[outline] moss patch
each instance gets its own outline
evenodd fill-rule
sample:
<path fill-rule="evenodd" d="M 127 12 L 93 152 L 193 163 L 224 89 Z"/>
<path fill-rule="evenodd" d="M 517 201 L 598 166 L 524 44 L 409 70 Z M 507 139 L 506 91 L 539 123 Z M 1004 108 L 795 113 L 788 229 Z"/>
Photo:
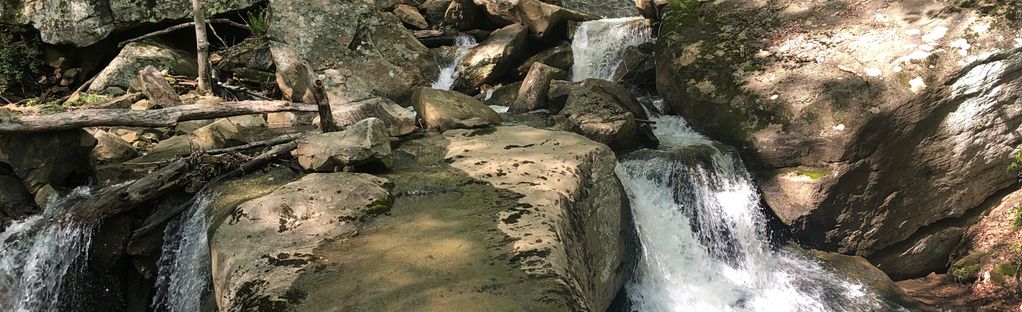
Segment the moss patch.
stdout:
<path fill-rule="evenodd" d="M 803 168 L 795 170 L 796 174 L 807 177 L 813 180 L 819 180 L 829 175 L 829 170 L 822 168 Z"/>

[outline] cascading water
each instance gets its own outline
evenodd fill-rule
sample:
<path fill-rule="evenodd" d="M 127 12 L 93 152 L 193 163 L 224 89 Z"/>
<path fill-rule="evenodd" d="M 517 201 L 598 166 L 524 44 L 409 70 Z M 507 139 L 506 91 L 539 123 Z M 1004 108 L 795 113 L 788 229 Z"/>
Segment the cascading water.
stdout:
<path fill-rule="evenodd" d="M 74 203 L 90 195 L 88 188 L 78 188 L 68 195 L 47 204 L 43 212 L 13 223 L 0 235 L 0 311 L 52 311 L 61 309 L 62 285 L 75 270 L 75 261 L 86 260 L 95 224 L 80 224 L 67 218 L 68 210 Z"/>
<path fill-rule="evenodd" d="M 627 286 L 627 293 L 635 311 L 889 311 L 898 308 L 886 305 L 864 286 L 849 282 L 823 268 L 811 258 L 793 249 L 771 249 L 759 195 L 747 171 L 733 153 L 722 151 L 718 144 L 690 129 L 681 117 L 659 116 L 658 111 L 650 111 L 661 144 L 659 150 L 643 150 L 623 157 L 616 170 L 630 197 L 633 214 L 643 251 L 636 276 Z M 586 22 L 578 29 L 573 42 L 575 61 L 573 80 L 577 81 L 589 78 L 610 79 L 619 62 L 619 56 L 626 47 L 652 41 L 649 27 L 638 19 L 626 18 Z M 654 101 L 655 106 L 664 106 Z"/>
<path fill-rule="evenodd" d="M 657 135 L 661 141 L 661 149 L 625 156 L 616 170 L 628 192 L 642 247 L 642 254 L 636 278 L 628 284 L 628 294 L 636 311 L 890 311 L 892 307 L 887 306 L 863 286 L 849 282 L 825 270 L 809 257 L 789 249 L 771 250 L 766 231 L 766 222 L 759 205 L 760 199 L 749 175 L 734 155 L 720 150 L 712 141 L 691 131 L 680 117 L 655 117 Z"/>
<path fill-rule="evenodd" d="M 640 17 L 628 18 L 605 19 L 583 22 L 576 31 L 572 45 L 572 49 L 575 65 L 572 70 L 572 81 L 579 81 L 592 78 L 598 79 L 611 80 L 617 68 L 621 62 L 621 57 L 626 48 L 653 41 L 652 32 L 647 20 Z"/>
<path fill-rule="evenodd" d="M 474 37 L 467 35 L 459 35 L 456 40 L 456 44 L 457 48 L 455 57 L 452 63 L 442 68 L 437 80 L 432 84 L 432 88 L 443 90 L 451 90 L 458 77 L 459 72 L 457 70 L 458 66 L 471 49 L 478 44 Z"/>
<path fill-rule="evenodd" d="M 164 233 L 164 243 L 162 253 L 158 263 L 158 276 L 156 282 L 156 294 L 152 303 L 153 310 L 176 312 L 199 311 L 201 304 L 201 297 L 208 284 L 210 275 L 210 258 L 207 234 L 208 227 L 207 210 L 212 201 L 213 196 L 198 196 L 192 207 L 176 220 L 168 224 Z"/>

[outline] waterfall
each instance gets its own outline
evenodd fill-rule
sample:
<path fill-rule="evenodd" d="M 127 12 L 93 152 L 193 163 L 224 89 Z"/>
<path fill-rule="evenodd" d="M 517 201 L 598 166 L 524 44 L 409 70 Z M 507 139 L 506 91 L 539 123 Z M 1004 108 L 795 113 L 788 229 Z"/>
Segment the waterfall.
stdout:
<path fill-rule="evenodd" d="M 432 89 L 451 90 L 459 75 L 457 68 L 469 51 L 478 44 L 475 38 L 469 35 L 461 35 L 457 37 L 456 42 L 457 50 L 453 62 L 445 67 L 441 68 L 441 70 L 437 80 L 432 85 Z"/>
<path fill-rule="evenodd" d="M 653 41 L 652 31 L 646 19 L 639 17 L 606 19 L 583 22 L 576 31 L 572 44 L 572 51 L 575 64 L 572 71 L 572 81 L 580 81 L 591 78 L 611 80 L 617 68 L 621 62 L 621 57 L 626 48 Z"/>
<path fill-rule="evenodd" d="M 174 221 L 168 224 L 164 232 L 164 243 L 161 256 L 158 262 L 158 274 L 156 282 L 156 292 L 152 304 L 153 309 L 175 312 L 200 311 L 201 297 L 209 282 L 210 274 L 210 257 L 207 233 L 208 228 L 207 209 L 212 202 L 213 196 L 200 195 L 190 209 Z"/>
<path fill-rule="evenodd" d="M 752 180 L 740 161 L 731 153 L 723 152 L 708 139 L 692 131 L 680 117 L 665 116 L 653 118 L 657 125 L 656 134 L 661 140 L 661 149 L 654 151 L 645 151 L 623 157 L 616 170 L 629 196 L 642 247 L 640 262 L 635 278 L 626 286 L 635 311 L 890 311 L 891 307 L 886 306 L 864 286 L 847 281 L 824 269 L 812 258 L 790 249 L 770 250 L 765 219 L 761 212 L 760 199 Z M 699 159 L 699 155 L 708 154 L 707 159 Z"/>
<path fill-rule="evenodd" d="M 79 224 L 67 218 L 69 208 L 78 201 L 89 196 L 91 192 L 86 188 L 78 188 L 66 196 L 52 200 L 47 204 L 43 212 L 12 223 L 4 232 L 0 233 L 0 311 L 52 311 L 60 309 L 62 297 L 61 286 L 75 271 L 75 266 L 83 267 L 87 264 L 76 261 L 86 260 L 93 232 L 95 228 L 95 224 Z"/>

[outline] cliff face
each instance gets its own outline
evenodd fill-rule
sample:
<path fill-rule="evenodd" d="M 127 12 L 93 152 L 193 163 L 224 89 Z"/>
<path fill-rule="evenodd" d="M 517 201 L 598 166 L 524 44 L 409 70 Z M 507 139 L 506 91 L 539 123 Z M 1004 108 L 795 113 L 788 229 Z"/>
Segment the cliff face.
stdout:
<path fill-rule="evenodd" d="M 934 230 L 966 214 L 994 193 L 1015 181 L 1004 169 L 1021 140 L 1014 132 L 1021 117 L 1022 103 L 1018 100 L 1020 52 L 995 53 L 1022 43 L 1011 29 L 1018 23 L 1005 14 L 975 11 L 922 0 L 889 5 L 878 1 L 861 1 L 854 5 L 841 1 L 800 1 L 785 6 L 763 1 L 725 1 L 712 4 L 672 3 L 664 20 L 658 47 L 657 87 L 674 112 L 685 117 L 699 130 L 744 150 L 749 162 L 758 165 L 760 184 L 769 205 L 801 240 L 815 247 L 877 259 L 888 254 L 901 254 L 924 241 L 953 245 L 961 236 L 962 226 Z M 912 260 L 880 266 L 889 274 L 905 277 L 918 275 L 918 262 L 946 261 L 950 248 L 936 248 L 936 252 L 912 252 Z"/>

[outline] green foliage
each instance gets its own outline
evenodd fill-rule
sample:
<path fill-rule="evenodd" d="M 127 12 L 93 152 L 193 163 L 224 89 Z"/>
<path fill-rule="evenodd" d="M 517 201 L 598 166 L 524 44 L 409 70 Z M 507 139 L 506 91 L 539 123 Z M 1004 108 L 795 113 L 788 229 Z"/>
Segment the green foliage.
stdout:
<path fill-rule="evenodd" d="M 101 102 L 107 99 L 107 97 L 102 95 L 84 93 L 79 98 L 74 101 L 68 101 L 63 104 L 65 106 L 80 106 L 95 103 Z"/>
<path fill-rule="evenodd" d="M 5 77 L 11 83 L 17 83 L 25 80 L 31 78 L 38 73 L 41 62 L 40 57 L 41 51 L 40 42 L 23 31 L 19 31 L 19 27 L 0 24 L 6 31 L 0 32 L 0 76 Z"/>
<path fill-rule="evenodd" d="M 1010 172 L 1017 171 L 1021 168 L 1022 168 L 1022 150 L 1019 151 L 1011 155 L 1012 160 L 1006 168 L 1006 172 Z"/>
<path fill-rule="evenodd" d="M 267 37 L 269 26 L 268 11 L 264 10 L 257 11 L 252 11 L 248 12 L 247 24 L 251 29 L 252 33 L 254 37 L 263 38 Z"/>
<path fill-rule="evenodd" d="M 973 253 L 954 262 L 951 267 L 950 274 L 951 276 L 960 281 L 970 281 L 977 278 L 981 267 L 981 261 L 986 254 L 982 253 Z"/>

